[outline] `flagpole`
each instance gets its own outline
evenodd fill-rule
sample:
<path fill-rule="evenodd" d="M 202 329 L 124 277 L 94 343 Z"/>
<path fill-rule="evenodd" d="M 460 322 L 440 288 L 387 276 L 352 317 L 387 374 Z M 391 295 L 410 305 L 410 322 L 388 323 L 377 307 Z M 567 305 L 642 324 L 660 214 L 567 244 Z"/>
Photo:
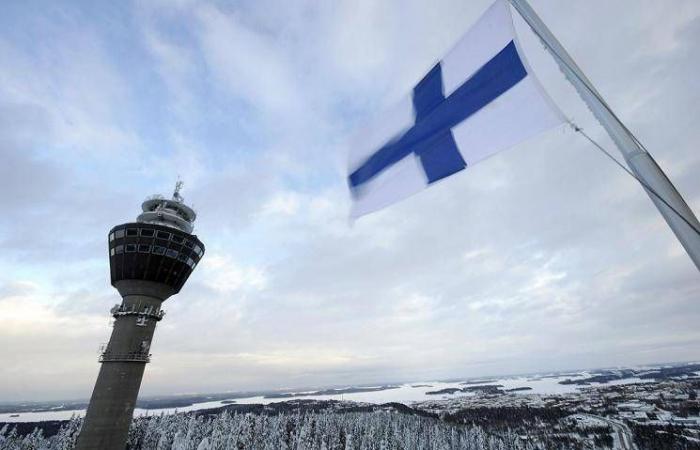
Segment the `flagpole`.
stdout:
<path fill-rule="evenodd" d="M 614 113 L 564 48 L 533 10 L 526 0 L 508 0 L 540 39 L 596 118 L 606 130 L 623 156 L 628 165 L 639 181 L 696 266 L 700 271 L 700 222 L 669 179 L 648 152 Z"/>

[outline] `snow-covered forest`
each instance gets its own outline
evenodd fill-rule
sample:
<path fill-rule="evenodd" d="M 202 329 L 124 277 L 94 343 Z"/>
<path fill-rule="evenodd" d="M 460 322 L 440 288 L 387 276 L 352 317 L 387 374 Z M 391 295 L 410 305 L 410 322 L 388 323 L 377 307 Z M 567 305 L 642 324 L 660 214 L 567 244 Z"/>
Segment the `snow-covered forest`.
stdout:
<path fill-rule="evenodd" d="M 412 449 L 438 450 L 455 449 L 500 449 L 527 448 L 520 444 L 515 435 L 495 435 L 487 433 L 480 427 L 449 424 L 436 418 L 411 415 L 388 411 L 336 413 L 328 411 L 271 415 L 230 413 L 226 411 L 217 414 L 200 416 L 180 414 L 136 418 L 130 428 L 128 449 L 179 450 L 222 450 L 226 449 L 295 450 L 328 450 L 365 449 L 371 450 Z M 68 422 L 56 435 L 45 438 L 39 430 L 22 437 L 12 428 L 5 426 L 0 432 L 0 450 L 68 450 L 73 448 L 81 423 L 79 418 Z"/>

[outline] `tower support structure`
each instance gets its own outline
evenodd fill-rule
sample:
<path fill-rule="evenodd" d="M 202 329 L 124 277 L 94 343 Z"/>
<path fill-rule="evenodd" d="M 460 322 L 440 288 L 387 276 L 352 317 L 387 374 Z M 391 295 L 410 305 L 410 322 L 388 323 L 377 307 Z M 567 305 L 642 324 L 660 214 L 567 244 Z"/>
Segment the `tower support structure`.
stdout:
<path fill-rule="evenodd" d="M 165 315 L 161 307 L 162 303 L 171 296 L 178 293 L 204 254 L 204 245 L 192 232 L 196 215 L 192 209 L 186 206 L 179 192 L 179 182 L 171 200 L 155 195 L 142 204 L 143 212 L 136 221 L 116 226 L 108 233 L 111 280 L 123 300 L 110 310 L 114 320 L 114 327 L 108 344 L 102 347 L 99 359 L 101 366 L 77 443 L 77 450 L 124 450 L 145 367 L 151 357 L 150 349 L 156 325 Z"/>

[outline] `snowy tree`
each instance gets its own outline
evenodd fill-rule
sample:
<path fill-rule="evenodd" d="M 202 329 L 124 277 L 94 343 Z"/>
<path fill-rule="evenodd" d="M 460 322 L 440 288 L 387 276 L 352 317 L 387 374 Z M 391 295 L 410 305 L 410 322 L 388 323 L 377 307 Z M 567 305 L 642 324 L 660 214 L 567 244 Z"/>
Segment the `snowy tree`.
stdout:
<path fill-rule="evenodd" d="M 469 450 L 530 449 L 533 445 L 509 431 L 499 434 L 489 433 L 477 426 L 449 423 L 440 419 L 386 411 L 364 412 L 338 412 L 325 410 L 321 412 L 297 412 L 289 414 L 243 414 L 224 412 L 214 415 L 177 414 L 135 418 L 130 429 L 127 446 L 129 450 L 323 450 L 388 450 L 409 449 L 432 450 L 464 449 Z M 25 436 L 19 436 L 14 427 L 4 426 L 0 431 L 0 450 L 69 450 L 73 448 L 80 429 L 81 419 L 75 419 L 66 423 L 56 435 L 46 438 L 39 429 Z"/>
<path fill-rule="evenodd" d="M 199 444 L 197 447 L 197 450 L 212 450 L 212 448 L 209 442 L 209 439 L 205 437 Z"/>

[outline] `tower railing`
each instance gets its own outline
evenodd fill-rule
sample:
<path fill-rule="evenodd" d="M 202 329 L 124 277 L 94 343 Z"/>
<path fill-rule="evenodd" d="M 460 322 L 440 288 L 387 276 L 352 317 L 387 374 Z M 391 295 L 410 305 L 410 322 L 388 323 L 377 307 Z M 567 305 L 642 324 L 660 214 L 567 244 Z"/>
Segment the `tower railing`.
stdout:
<path fill-rule="evenodd" d="M 143 309 L 139 309 L 133 306 L 129 307 L 123 304 L 115 304 L 113 308 L 110 311 L 115 319 L 123 316 L 127 316 L 132 315 L 141 317 L 148 318 L 158 321 L 162 320 L 165 315 L 165 311 L 160 309 L 156 310 L 152 307 L 146 307 Z"/>
<path fill-rule="evenodd" d="M 99 356 L 98 361 L 102 363 L 103 362 L 136 362 L 149 363 L 152 355 L 147 352 L 114 353 L 108 352 L 104 352 Z"/>

